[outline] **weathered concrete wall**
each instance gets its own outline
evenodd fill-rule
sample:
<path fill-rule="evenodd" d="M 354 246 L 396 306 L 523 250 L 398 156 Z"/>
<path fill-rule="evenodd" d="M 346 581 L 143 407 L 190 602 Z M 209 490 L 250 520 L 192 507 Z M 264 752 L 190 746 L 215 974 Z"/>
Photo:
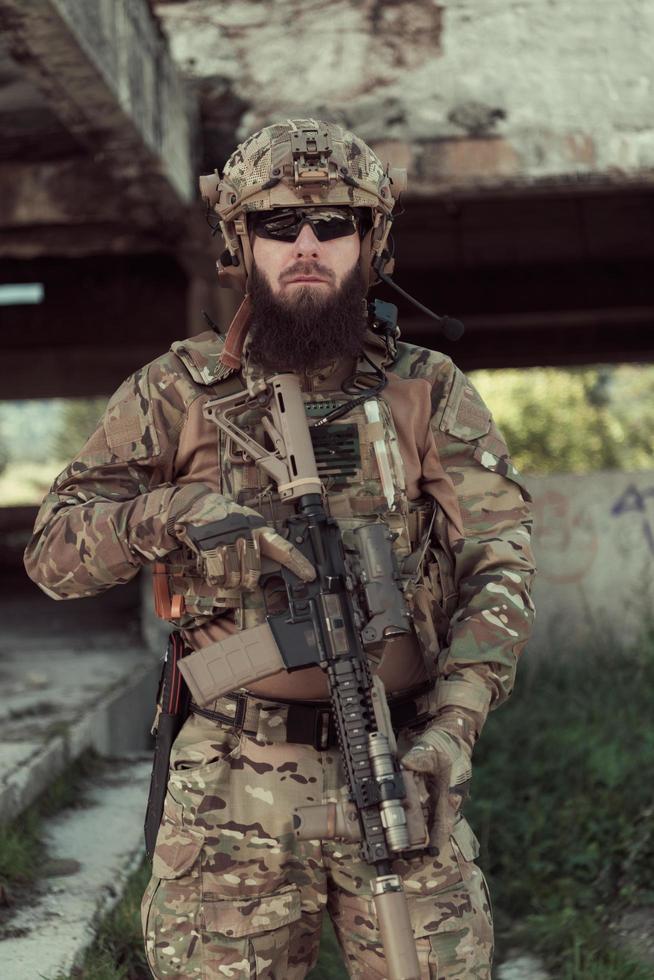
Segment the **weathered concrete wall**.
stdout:
<path fill-rule="evenodd" d="M 98 0 L 90 4 L 84 0 L 51 0 L 52 5 L 65 22 L 114 97 L 119 110 L 128 118 L 148 149 L 153 153 L 182 200 L 189 201 L 195 196 L 195 177 L 191 153 L 194 113 L 165 42 L 152 15 L 149 3 L 138 0 Z M 124 122 L 118 119 L 118 136 L 125 140 Z M 107 120 L 95 119 L 96 128 L 107 124 Z M 106 108 L 106 99 L 102 96 L 99 108 Z M 85 81 L 80 70 L 80 82 Z"/>
<path fill-rule="evenodd" d="M 528 479 L 535 506 L 534 545 L 539 572 L 534 592 L 537 615 L 536 626 L 528 650 L 537 656 L 564 650 L 573 653 L 583 648 L 599 648 L 636 643 L 653 620 L 654 598 L 654 472 L 627 473 L 605 472 L 581 476 L 563 475 Z"/>
<path fill-rule="evenodd" d="M 0 25 L 4 46 L 0 54 L 0 61 L 9 77 L 10 89 L 24 100 L 11 128 L 11 103 L 0 100 L 3 121 L 8 119 L 14 152 L 21 150 L 16 131 L 25 115 L 26 125 L 52 132 L 51 116 L 67 133 L 68 147 L 58 144 L 53 151 L 55 161 L 66 148 L 80 166 L 86 196 L 104 198 L 103 205 L 81 206 L 89 221 L 106 220 L 112 203 L 115 223 L 126 217 L 146 225 L 175 216 L 181 220 L 195 195 L 195 102 L 180 79 L 165 38 L 146 0 L 100 0 L 91 4 L 78 0 L 32 0 L 28 5 L 16 0 L 0 0 Z M 0 217 L 3 225 L 20 226 L 38 215 L 38 197 L 46 202 L 46 216 L 40 223 L 55 223 L 57 206 L 51 200 L 62 194 L 51 174 L 50 146 L 44 140 L 39 160 L 45 162 L 41 180 L 33 159 L 30 174 L 15 172 L 24 162 L 20 155 L 5 177 L 19 184 L 22 208 L 5 209 Z M 33 114 L 39 106 L 46 111 L 47 118 Z M 95 178 L 94 194 L 87 193 Z M 78 195 L 72 198 L 79 207 Z"/>
<path fill-rule="evenodd" d="M 598 177 L 621 180 L 654 172 L 654 125 L 650 108 L 654 83 L 654 4 L 649 0 L 479 0 L 332 0 L 328 5 L 287 0 L 264 5 L 255 0 L 197 0 L 172 4 L 161 0 L 155 5 L 180 68 L 200 83 L 206 111 L 220 128 L 235 110 L 241 115 L 240 137 L 280 116 L 314 114 L 340 119 L 375 143 L 388 141 L 396 163 L 408 162 L 415 185 L 427 191 L 444 184 L 474 186 Z"/>

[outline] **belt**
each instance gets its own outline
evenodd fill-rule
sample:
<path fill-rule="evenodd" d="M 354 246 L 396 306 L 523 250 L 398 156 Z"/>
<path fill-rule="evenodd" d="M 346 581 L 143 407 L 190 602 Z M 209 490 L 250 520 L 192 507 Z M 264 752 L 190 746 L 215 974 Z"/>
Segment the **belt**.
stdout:
<path fill-rule="evenodd" d="M 239 691 L 221 697 L 220 702 L 230 702 L 228 713 L 201 707 L 190 701 L 190 711 L 221 724 L 228 724 L 236 731 L 252 736 L 257 736 L 259 714 L 264 705 L 267 712 L 273 711 L 276 707 L 285 713 L 285 742 L 310 745 L 321 752 L 338 744 L 336 727 L 330 704 L 325 702 L 269 701 L 262 702 L 260 698 Z M 433 710 L 429 710 L 428 699 L 421 697 L 432 690 L 433 686 L 430 682 L 407 692 L 388 699 L 392 726 L 396 733 L 401 729 L 420 725 L 433 717 Z"/>

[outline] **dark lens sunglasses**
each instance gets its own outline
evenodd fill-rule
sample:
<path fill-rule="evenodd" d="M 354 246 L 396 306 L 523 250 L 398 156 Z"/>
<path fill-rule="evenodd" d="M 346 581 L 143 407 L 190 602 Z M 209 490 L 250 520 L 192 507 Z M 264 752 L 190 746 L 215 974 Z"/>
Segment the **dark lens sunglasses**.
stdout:
<path fill-rule="evenodd" d="M 308 210 L 297 208 L 289 208 L 284 210 L 255 213 L 252 217 L 252 224 L 255 234 L 259 237 L 291 243 L 295 242 L 304 224 L 309 223 L 318 241 L 323 242 L 354 234 L 359 228 L 358 216 L 348 208 L 331 208 Z"/>

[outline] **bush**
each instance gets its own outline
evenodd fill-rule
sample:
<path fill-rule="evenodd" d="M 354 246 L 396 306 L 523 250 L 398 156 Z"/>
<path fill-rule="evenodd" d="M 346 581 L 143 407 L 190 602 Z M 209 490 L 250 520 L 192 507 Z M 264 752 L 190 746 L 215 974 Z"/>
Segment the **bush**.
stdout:
<path fill-rule="evenodd" d="M 654 368 L 648 365 L 618 365 L 567 369 L 539 368 L 520 370 L 471 371 L 470 378 L 485 399 L 506 439 L 516 466 L 525 473 L 575 472 L 580 473 L 608 469 L 637 470 L 654 469 Z"/>

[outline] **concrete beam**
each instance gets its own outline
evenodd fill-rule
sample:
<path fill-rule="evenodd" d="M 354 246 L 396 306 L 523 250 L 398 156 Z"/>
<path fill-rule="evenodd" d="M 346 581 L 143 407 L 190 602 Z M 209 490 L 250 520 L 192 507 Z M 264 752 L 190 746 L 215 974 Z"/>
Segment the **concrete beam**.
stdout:
<path fill-rule="evenodd" d="M 625 134 L 618 154 L 606 164 L 593 136 L 582 129 L 561 133 L 546 129 L 540 131 L 498 136 L 445 137 L 413 144 L 370 141 L 381 158 L 409 170 L 408 200 L 448 196 L 483 197 L 499 193 L 523 195 L 526 190 L 537 195 L 595 192 L 613 192 L 623 189 L 651 189 L 654 179 L 654 130 L 651 136 L 651 146 L 644 144 L 640 134 Z M 650 153 L 638 152 L 638 143 Z M 642 165 L 633 165 L 642 156 Z"/>
<path fill-rule="evenodd" d="M 121 219 L 120 193 L 94 161 L 76 158 L 62 160 L 26 163 L 0 162 L 0 225 L 5 232 L 28 227 L 40 228 L 60 224 L 81 226 L 91 223 L 114 223 Z M 130 218 L 136 225 L 147 223 L 148 211 L 142 204 L 130 210 Z"/>
<path fill-rule="evenodd" d="M 73 257 L 96 253 L 159 251 L 168 242 L 173 245 L 177 238 L 179 227 L 165 223 L 153 227 L 152 205 L 134 196 L 126 207 L 124 189 L 108 178 L 101 168 L 92 160 L 77 157 L 70 159 L 21 163 L 0 161 L 0 258 L 28 259 L 54 255 Z"/>
<path fill-rule="evenodd" d="M 405 0 L 401 3 L 376 0 L 334 0 L 326 4 L 282 0 L 263 6 L 259 0 L 195 0 L 191 3 L 157 0 L 156 9 L 169 35 L 173 54 L 181 69 L 201 87 L 202 111 L 211 131 L 226 131 L 233 114 L 241 117 L 235 135 L 239 139 L 279 118 L 314 116 L 339 120 L 376 146 L 384 159 L 386 143 L 402 158 L 393 162 L 409 166 L 409 187 L 426 194 L 459 188 L 472 190 L 513 186 L 548 187 L 654 179 L 654 128 L 651 109 L 654 72 L 650 43 L 654 29 L 654 6 L 650 0 L 547 0 Z M 289 65 L 302 84 L 293 87 L 281 65 Z"/>
<path fill-rule="evenodd" d="M 146 232 L 138 228 L 110 222 L 100 222 L 77 225 L 28 225 L 13 229 L 8 233 L 0 228 L 0 259 L 5 261 L 11 259 L 30 260 L 53 256 L 72 259 L 101 254 L 122 255 L 135 255 L 154 252 L 174 236 L 171 230 L 164 238 L 163 232 L 159 234 L 154 226 Z M 8 280 L 3 275 L 3 282 Z"/>
<path fill-rule="evenodd" d="M 113 180 L 121 195 L 114 205 L 116 215 L 128 215 L 132 206 L 141 222 L 145 216 L 151 225 L 162 222 L 169 226 L 181 220 L 194 195 L 192 151 L 195 115 L 168 51 L 167 43 L 145 0 L 96 0 L 92 5 L 81 0 L 0 0 L 0 26 L 11 54 L 38 86 L 48 105 L 90 159 L 98 174 Z M 82 166 L 82 179 L 89 175 Z"/>
<path fill-rule="evenodd" d="M 490 368 L 521 368 L 547 366 L 565 367 L 598 363 L 654 363 L 654 308 L 551 312 L 530 312 L 526 314 L 488 317 L 461 315 L 466 331 L 462 339 L 454 343 L 444 339 L 437 325 L 426 318 L 420 320 L 408 318 L 402 320 L 402 340 L 446 353 L 465 371 Z M 457 315 L 457 311 L 450 309 L 451 315 Z"/>

